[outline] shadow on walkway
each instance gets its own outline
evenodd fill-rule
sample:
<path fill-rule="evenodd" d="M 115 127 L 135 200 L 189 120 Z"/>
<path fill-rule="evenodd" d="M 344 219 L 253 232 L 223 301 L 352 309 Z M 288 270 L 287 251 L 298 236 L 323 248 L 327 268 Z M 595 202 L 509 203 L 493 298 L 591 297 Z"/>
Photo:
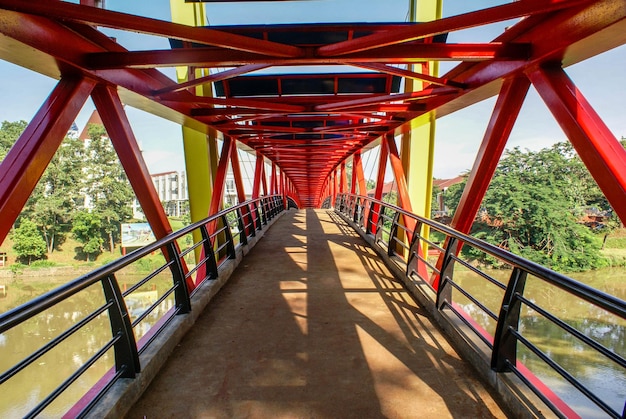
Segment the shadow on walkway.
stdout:
<path fill-rule="evenodd" d="M 471 367 L 461 360 L 412 299 L 356 233 L 337 216 L 324 210 L 289 211 L 276 223 L 252 251 L 181 343 L 159 375 L 126 417 L 133 418 L 155 418 L 176 417 L 199 418 L 488 418 L 506 417 L 487 390 L 474 376 Z"/>

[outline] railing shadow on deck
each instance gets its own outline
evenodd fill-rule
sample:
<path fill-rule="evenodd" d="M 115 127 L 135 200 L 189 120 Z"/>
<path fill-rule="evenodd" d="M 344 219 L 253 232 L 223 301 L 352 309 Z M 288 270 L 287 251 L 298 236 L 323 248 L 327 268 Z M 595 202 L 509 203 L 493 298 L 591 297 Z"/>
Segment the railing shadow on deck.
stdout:
<path fill-rule="evenodd" d="M 624 418 L 626 414 L 626 387 L 615 383 L 626 383 L 626 349 L 623 338 L 626 333 L 626 302 L 539 265 L 431 220 L 420 217 L 378 200 L 352 194 L 339 194 L 336 199 L 334 210 L 358 232 L 379 254 L 393 271 L 447 333 L 457 348 L 498 391 L 511 401 L 534 404 L 531 398 L 535 396 L 559 417 L 605 417 Z M 560 308 L 543 302 L 539 294 L 548 292 L 557 296 L 569 295 L 573 297 L 581 313 L 593 313 L 604 324 L 601 333 L 594 333 L 587 324 L 587 317 L 578 318 L 569 311 L 560 312 Z M 468 246 L 500 262 L 509 274 L 504 280 L 460 256 L 462 246 Z M 606 382 L 595 378 L 606 370 L 608 363 L 617 376 L 611 388 L 603 388 Z M 425 227 L 445 238 L 438 244 L 423 233 Z M 567 345 L 568 350 L 558 351 L 549 345 Z M 527 396 L 519 392 L 520 386 L 532 390 Z M 549 337 L 544 334 L 545 327 L 550 329 Z"/>
<path fill-rule="evenodd" d="M 453 417 L 467 417 L 473 415 L 468 411 L 460 410 L 456 401 L 445 395 L 461 393 L 460 386 L 469 393 L 474 401 L 474 414 L 479 411 L 481 417 L 489 418 L 489 409 L 483 399 L 484 395 L 474 387 L 470 381 L 462 378 L 465 374 L 459 372 L 468 367 L 462 359 L 449 355 L 446 343 L 441 341 L 440 335 L 433 333 L 432 322 L 428 312 L 416 300 L 401 280 L 395 275 L 389 276 L 386 261 L 380 258 L 369 243 L 363 243 L 356 230 L 334 212 L 329 213 L 343 235 L 334 240 L 357 255 L 365 269 L 374 288 L 392 316 L 403 336 L 402 342 L 396 337 L 390 336 L 388 331 L 382 328 L 366 316 L 358 312 L 355 316 L 355 324 L 377 341 L 414 373 L 430 388 L 442 396 L 443 403 L 449 404 L 449 409 L 444 413 Z M 422 373 L 430 368 L 442 374 L 456 375 L 456 380 L 446 380 Z M 359 238 L 358 242 L 350 238 L 355 235 Z M 467 376 L 472 376 L 472 371 L 466 371 Z M 457 380 L 462 381 L 462 385 L 456 384 Z"/>
<path fill-rule="evenodd" d="M 191 326 L 203 308 L 225 282 L 242 258 L 285 209 L 282 196 L 275 195 L 247 201 L 182 229 L 0 315 L 0 357 L 9 368 L 0 372 L 0 394 L 7 394 L 15 380 L 32 384 L 32 391 L 11 409 L 11 414 L 22 417 L 34 417 L 40 415 L 75 417 L 112 414 L 138 395 L 141 385 L 135 378 L 141 370 L 141 381 L 149 381 L 156 373 L 176 344 Z M 51 323 L 61 326 L 56 335 L 33 352 L 24 354 L 21 350 L 12 350 L 10 345 L 22 339 L 42 339 L 29 331 Z M 138 266 L 149 269 L 149 273 L 133 279 L 130 287 L 117 278 Z M 81 307 L 75 310 L 76 315 L 68 319 L 51 312 L 54 308 L 63 305 L 75 305 L 80 298 Z M 67 372 L 52 385 L 42 386 L 37 377 L 51 374 L 52 368 L 58 376 Z M 153 266 L 147 257 L 161 250 L 164 263 Z M 94 328 L 109 329 L 108 336 L 94 337 Z M 198 263 L 189 268 L 195 252 Z M 94 375 L 93 370 L 106 372 Z"/>
<path fill-rule="evenodd" d="M 152 417 L 159 414 L 174 417 L 261 417 L 365 418 L 410 417 L 418 413 L 456 418 L 479 417 L 484 418 L 501 417 L 493 398 L 477 380 L 468 364 L 455 355 L 400 281 L 396 280 L 378 256 L 343 220 L 336 222 L 325 212 L 307 210 L 286 214 L 265 239 L 262 247 L 253 250 L 188 334 L 162 374 L 155 378 L 150 388 L 129 411 L 127 418 Z"/>

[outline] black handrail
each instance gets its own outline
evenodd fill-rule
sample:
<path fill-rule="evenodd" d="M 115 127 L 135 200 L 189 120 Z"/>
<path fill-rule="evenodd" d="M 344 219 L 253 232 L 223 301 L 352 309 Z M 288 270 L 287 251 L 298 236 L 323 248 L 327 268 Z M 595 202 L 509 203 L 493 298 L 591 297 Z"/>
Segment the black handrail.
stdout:
<path fill-rule="evenodd" d="M 193 273 L 204 267 L 206 274 L 203 278 L 197 278 L 197 287 L 204 281 L 218 278 L 218 267 L 227 260 L 235 258 L 239 247 L 244 244 L 284 209 L 282 196 L 274 195 L 251 200 L 226 209 L 212 216 L 188 226 L 55 289 L 50 291 L 0 315 L 0 334 L 7 333 L 27 321 L 95 284 L 102 284 L 104 304 L 4 372 L 0 372 L 0 386 L 25 369 L 105 312 L 108 313 L 112 337 L 84 364 L 34 406 L 25 416 L 33 417 L 42 412 L 112 347 L 115 358 L 114 373 L 111 378 L 84 408 L 81 414 L 87 413 L 118 378 L 134 378 L 141 368 L 140 355 L 175 315 L 189 313 L 191 309 L 191 297 L 187 284 Z M 125 298 L 170 268 L 173 284 L 132 322 Z M 125 292 L 121 292 L 116 273 L 160 249 L 167 260 Z M 134 328 L 173 293 L 175 308 L 166 314 L 161 325 L 144 341 L 141 349 L 136 341 Z M 193 269 L 187 270 L 183 258 L 199 246 L 205 254 Z M 201 240 L 182 251 L 176 241 L 195 231 L 199 231 Z M 238 234 L 234 238 L 228 220 L 230 214 L 234 215 Z M 214 232 L 207 229 L 218 220 L 223 224 Z M 226 258 L 219 258 L 222 248 L 226 253 Z"/>
<path fill-rule="evenodd" d="M 532 310 L 546 320 L 578 339 L 590 351 L 626 370 L 626 359 L 537 305 L 524 296 L 526 278 L 530 275 L 548 285 L 556 287 L 609 313 L 617 319 L 626 320 L 626 302 L 612 295 L 608 294 L 493 245 L 457 231 L 443 224 L 408 212 L 399 207 L 372 198 L 350 194 L 340 194 L 336 196 L 335 209 L 365 234 L 371 237 L 374 243 L 394 261 L 405 265 L 407 282 L 412 284 L 416 280 L 431 287 L 436 293 L 435 305 L 439 313 L 449 310 L 468 326 L 481 339 L 491 351 L 491 368 L 497 373 L 513 372 L 524 382 L 558 414 L 564 414 L 534 383 L 534 379 L 527 376 L 524 371 L 518 368 L 519 343 L 527 348 L 553 370 L 603 411 L 612 417 L 621 418 L 624 412 L 608 405 L 603 399 L 603 395 L 596 394 L 554 361 L 520 331 L 522 305 Z M 479 294 L 475 295 L 453 280 L 454 267 L 460 263 L 505 293 L 497 314 L 490 310 Z M 512 269 L 508 283 L 504 285 L 486 273 L 464 261 L 458 256 L 462 246 L 469 246 L 497 259 Z M 488 317 L 496 321 L 495 333 L 491 336 L 487 332 L 476 327 L 476 322 L 452 301 L 452 289 L 463 295 Z M 439 261 L 437 266 L 427 261 L 427 257 L 417 251 L 421 247 L 432 247 L 434 243 L 420 233 L 423 225 L 446 236 L 443 246 L 434 245 Z M 406 216 L 416 221 L 415 231 L 408 230 L 400 220 Z M 419 266 L 429 274 L 425 277 L 420 271 Z M 413 238 L 409 244 L 405 243 L 406 237 Z"/>

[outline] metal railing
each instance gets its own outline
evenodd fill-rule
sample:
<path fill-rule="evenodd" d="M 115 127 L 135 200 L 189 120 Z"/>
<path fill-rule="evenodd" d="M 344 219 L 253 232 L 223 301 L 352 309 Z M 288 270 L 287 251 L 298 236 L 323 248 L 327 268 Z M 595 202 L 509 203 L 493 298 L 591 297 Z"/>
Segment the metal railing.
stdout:
<path fill-rule="evenodd" d="M 478 337 L 487 349 L 491 370 L 497 373 L 513 373 L 560 417 L 605 417 L 624 418 L 626 414 L 626 347 L 624 343 L 626 332 L 626 302 L 622 300 L 478 239 L 458 232 L 445 225 L 409 213 L 396 206 L 371 198 L 349 194 L 339 194 L 334 207 L 377 246 L 404 274 L 409 288 L 429 287 L 437 315 L 460 319 L 463 328 Z M 493 270 L 480 267 L 475 260 L 463 256 L 462 247 L 498 261 L 502 269 Z M 603 389 L 602 376 L 609 367 L 614 373 L 612 387 Z M 408 218 L 416 223 L 411 231 L 405 225 Z M 589 325 L 592 315 L 595 320 L 593 329 Z"/>
<path fill-rule="evenodd" d="M 34 324 L 55 322 L 51 309 L 62 304 L 77 305 L 77 298 L 95 300 L 88 312 L 74 311 L 78 318 L 37 349 L 18 360 L 7 371 L 0 371 L 0 394 L 6 394 L 13 379 L 22 374 L 30 374 L 30 380 L 35 380 L 43 374 L 59 373 L 69 367 L 45 361 L 52 351 L 69 351 L 68 364 L 74 359 L 81 359 L 77 368 L 39 398 L 13 413 L 25 417 L 34 417 L 40 414 L 51 416 L 67 414 L 67 406 L 73 406 L 70 416 L 84 416 L 120 378 L 134 378 L 141 369 L 141 355 L 176 315 L 189 313 L 194 292 L 189 292 L 190 287 L 198 287 L 205 281 L 217 279 L 219 269 L 227 260 L 236 258 L 237 249 L 266 227 L 269 221 L 284 210 L 283 197 L 276 195 L 244 202 L 184 228 L 57 288 L 7 312 L 0 314 L 0 336 L 3 342 L 16 341 L 29 334 Z M 76 400 L 60 400 L 68 388 L 76 385 L 96 363 L 104 363 L 106 373 L 96 378 L 96 382 Z M 122 287 L 117 277 L 136 264 L 148 264 L 151 254 L 162 251 L 165 261 L 150 269 L 129 287 Z M 110 329 L 110 336 L 94 344 L 93 328 L 104 327 Z M 195 251 L 200 255 L 198 263 L 190 269 L 187 264 Z M 7 357 L 8 346 L 0 345 L 0 356 Z M 142 305 L 137 303 L 148 293 L 152 293 L 148 302 Z M 64 406 L 55 410 L 51 406 L 56 403 Z M 82 360 L 84 353 L 91 354 L 87 360 Z M 199 238 L 194 244 L 193 234 Z M 101 286 L 100 292 L 93 287 Z M 106 366 L 109 359 L 113 365 Z"/>

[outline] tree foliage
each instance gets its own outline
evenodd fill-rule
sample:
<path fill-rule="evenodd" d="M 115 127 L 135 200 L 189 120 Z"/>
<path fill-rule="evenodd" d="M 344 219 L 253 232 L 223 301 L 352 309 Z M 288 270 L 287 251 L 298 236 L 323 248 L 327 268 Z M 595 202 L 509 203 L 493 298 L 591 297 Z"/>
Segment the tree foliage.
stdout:
<path fill-rule="evenodd" d="M 99 215 L 96 213 L 84 210 L 77 213 L 74 217 L 72 231 L 74 238 L 78 241 L 83 244 L 82 250 L 90 260 L 101 253 L 104 240 L 101 233 L 102 225 L 102 221 Z"/>
<path fill-rule="evenodd" d="M 27 122 L 22 120 L 22 121 L 11 122 L 7 121 L 3 121 L 0 127 L 0 161 L 4 160 L 8 152 L 15 142 L 26 128 Z"/>
<path fill-rule="evenodd" d="M 92 256 L 102 252 L 106 238 L 107 247 L 112 251 L 119 240 L 120 225 L 132 217 L 131 203 L 134 196 L 124 172 L 102 126 L 94 125 L 89 127 L 90 140 L 86 142 L 73 138 L 66 138 L 50 162 L 26 204 L 16 223 L 21 230 L 14 235 L 14 240 L 20 241 L 16 245 L 28 260 L 39 257 L 39 243 L 44 242 L 44 252 L 51 253 L 63 243 L 71 231 L 83 245 L 82 249 L 85 253 Z M 0 129 L 0 160 L 2 160 L 27 126 L 26 121 L 10 122 L 4 121 Z M 72 217 L 78 209 L 83 211 L 77 220 Z M 93 212 L 92 216 L 85 216 L 89 212 Z"/>
<path fill-rule="evenodd" d="M 78 207 L 82 206 L 84 199 L 81 195 L 80 185 L 83 177 L 82 171 L 83 161 L 83 145 L 79 139 L 66 138 L 48 166 L 30 197 L 22 214 L 36 223 L 41 231 L 46 242 L 47 252 L 51 253 L 66 240 L 66 235 L 71 229 L 72 215 Z"/>
<path fill-rule="evenodd" d="M 599 252 L 600 242 L 590 229 L 578 221 L 577 209 L 594 203 L 599 205 L 604 198 L 587 171 L 569 145 L 561 143 L 537 152 L 522 151 L 518 148 L 509 151 L 500 162 L 482 203 L 481 216 L 474 224 L 472 234 L 478 238 L 483 239 L 522 256 L 557 270 L 582 270 L 604 266 L 605 262 Z"/>
<path fill-rule="evenodd" d="M 134 195 L 124 172 L 119 162 L 117 155 L 108 138 L 103 126 L 99 125 L 90 125 L 88 131 L 90 140 L 86 152 L 88 159 L 86 165 L 86 191 L 91 200 L 92 210 L 101 218 L 101 232 L 106 237 L 109 250 L 114 251 L 115 243 L 120 240 L 119 235 L 121 224 L 132 217 L 132 210 L 130 206 Z"/>
<path fill-rule="evenodd" d="M 32 260 L 41 259 L 46 253 L 46 245 L 36 224 L 30 220 L 24 219 L 13 231 L 12 236 L 13 242 L 14 240 L 13 248 L 16 252 L 19 260 L 27 262 L 29 266 Z"/>

